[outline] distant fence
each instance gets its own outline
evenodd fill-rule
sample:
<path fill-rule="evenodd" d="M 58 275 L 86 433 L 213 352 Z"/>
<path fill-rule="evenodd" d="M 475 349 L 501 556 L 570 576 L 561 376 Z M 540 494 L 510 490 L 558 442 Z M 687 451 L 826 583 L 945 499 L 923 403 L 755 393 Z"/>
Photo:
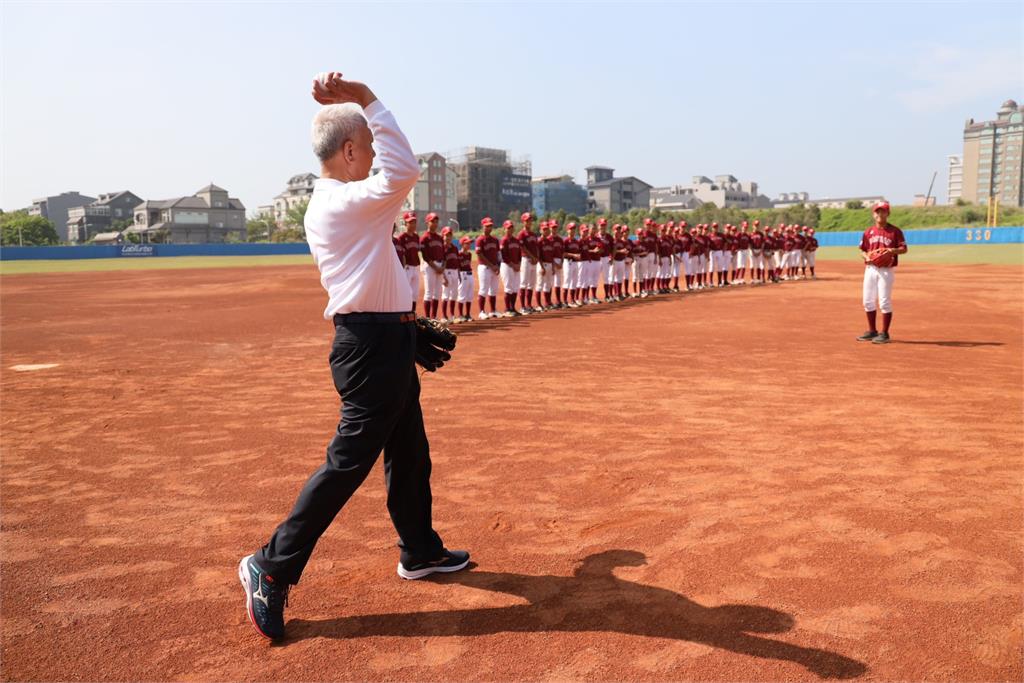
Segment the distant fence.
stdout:
<path fill-rule="evenodd" d="M 234 256 L 310 254 L 307 243 L 233 243 L 229 244 L 146 244 L 22 247 L 0 247 L 0 260 L 38 260 L 202 256 Z M 991 228 L 911 229 L 904 231 L 910 245 L 948 244 L 1004 244 L 1024 242 L 1024 226 Z M 831 232 L 821 231 L 816 233 L 820 246 L 858 246 L 862 232 Z"/>
<path fill-rule="evenodd" d="M 0 249 L 0 260 L 41 260 L 158 257 L 193 256 L 242 256 L 267 255 L 310 254 L 308 244 L 304 243 L 227 243 L 223 244 L 142 244 L 63 246 L 7 247 Z"/>

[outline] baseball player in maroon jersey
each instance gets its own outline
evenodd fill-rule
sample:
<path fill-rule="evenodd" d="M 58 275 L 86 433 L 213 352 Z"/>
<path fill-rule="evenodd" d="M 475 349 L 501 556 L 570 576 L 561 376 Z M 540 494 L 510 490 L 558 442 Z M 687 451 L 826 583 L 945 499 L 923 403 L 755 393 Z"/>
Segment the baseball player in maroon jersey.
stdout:
<path fill-rule="evenodd" d="M 590 229 L 587 224 L 581 224 L 579 231 L 580 261 L 579 276 L 577 283 L 577 305 L 582 306 L 591 303 L 589 299 L 590 289 L 590 279 L 592 271 L 592 262 L 595 255 L 591 252 Z"/>
<path fill-rule="evenodd" d="M 428 230 L 420 238 L 421 252 L 423 256 L 422 270 L 424 283 L 424 313 L 427 318 L 437 319 L 444 268 L 444 250 L 443 239 L 437 230 L 438 222 L 435 214 L 430 214 L 434 220 L 428 220 Z"/>
<path fill-rule="evenodd" d="M 588 243 L 591 256 L 590 265 L 590 279 L 589 283 L 590 295 L 588 303 L 595 304 L 599 304 L 604 301 L 598 297 L 598 285 L 602 277 L 604 268 L 602 268 L 608 255 L 604 239 L 601 235 L 598 227 L 593 227 L 589 232 L 590 235 Z"/>
<path fill-rule="evenodd" d="M 903 233 L 899 228 L 888 223 L 890 208 L 888 202 L 880 201 L 873 206 L 874 225 L 864 232 L 860 245 L 865 264 L 865 271 L 863 285 L 863 303 L 870 329 L 859 337 L 858 341 L 871 341 L 877 344 L 885 344 L 890 342 L 889 332 L 893 315 L 892 298 L 895 270 L 898 265 L 898 255 L 907 253 L 907 244 Z M 871 264 L 869 256 L 874 250 L 887 250 L 893 257 L 891 266 L 881 267 Z M 878 332 L 877 321 L 877 311 L 880 307 L 882 314 L 882 330 Z"/>
<path fill-rule="evenodd" d="M 657 263 L 655 290 L 657 294 L 663 294 L 670 293 L 669 285 L 671 280 L 672 266 L 672 255 L 674 250 L 671 238 L 670 238 L 667 224 L 663 224 L 658 227 L 658 232 L 656 246 L 658 258 Z"/>
<path fill-rule="evenodd" d="M 565 308 L 565 304 L 562 299 L 562 287 L 564 252 L 564 241 L 559 232 L 560 226 L 556 220 L 549 221 L 549 226 L 551 233 L 550 238 L 552 247 L 553 261 L 552 293 L 554 298 L 554 303 L 553 307 L 557 309 Z"/>
<path fill-rule="evenodd" d="M 635 244 L 631 237 L 631 230 L 627 224 L 622 224 L 620 227 L 621 238 L 623 242 L 626 255 L 623 265 L 623 281 L 619 288 L 620 296 L 620 300 L 624 300 L 630 297 L 631 287 L 631 277 L 635 262 L 634 251 L 635 253 Z"/>
<path fill-rule="evenodd" d="M 405 232 L 398 236 L 398 242 L 404 253 L 404 258 L 401 260 L 413 300 L 413 311 L 415 312 L 419 298 L 420 288 L 420 240 L 417 230 L 417 217 L 415 213 L 410 211 L 403 214 L 403 220 L 405 227 Z"/>
<path fill-rule="evenodd" d="M 441 231 L 443 243 L 443 263 L 441 305 L 442 323 L 454 322 L 458 295 L 459 273 L 459 250 L 453 242 L 451 227 L 445 226 Z"/>
<path fill-rule="evenodd" d="M 680 268 L 683 274 L 683 284 L 682 291 L 690 291 L 692 288 L 692 276 L 691 253 L 693 242 L 692 233 L 692 229 L 688 227 L 685 221 L 680 224 L 678 238 L 679 250 Z"/>
<path fill-rule="evenodd" d="M 471 308 L 474 286 L 474 281 L 472 267 L 472 251 L 470 250 L 471 238 L 463 235 L 459 240 L 460 249 L 459 254 L 458 285 L 458 315 L 457 322 L 471 322 Z"/>
<path fill-rule="evenodd" d="M 806 236 L 804 233 L 806 226 L 802 226 L 794 229 L 793 237 L 794 243 L 794 279 L 803 279 L 806 275 L 806 271 L 803 260 L 803 254 L 806 243 Z"/>
<path fill-rule="evenodd" d="M 602 217 L 597 220 L 598 229 L 597 238 L 601 241 L 602 247 L 601 257 L 598 268 L 599 275 L 603 280 L 604 300 L 607 301 L 611 295 L 611 267 L 612 245 L 614 241 L 614 237 L 609 233 L 607 219 Z"/>
<path fill-rule="evenodd" d="M 658 252 L 658 242 L 657 225 L 652 219 L 645 219 L 645 226 L 642 238 L 644 244 L 645 258 L 645 265 L 643 278 L 644 286 L 644 290 L 641 296 L 650 296 L 654 294 L 655 284 L 657 277 L 657 268 L 660 256 Z"/>
<path fill-rule="evenodd" d="M 503 223 L 504 234 L 500 241 L 499 246 L 501 257 L 501 278 L 504 286 L 505 302 L 504 317 L 515 317 L 528 312 L 520 313 L 516 306 L 517 295 L 522 290 L 521 275 L 522 251 L 521 241 L 513 234 L 514 224 L 509 219 Z"/>
<path fill-rule="evenodd" d="M 393 226 L 392 241 L 399 261 L 403 268 L 404 273 L 405 261 L 405 254 L 402 246 L 398 239 L 398 227 L 396 222 Z"/>
<path fill-rule="evenodd" d="M 759 220 L 755 220 L 752 227 L 752 231 L 749 236 L 750 250 L 750 260 L 751 284 L 763 284 L 764 278 L 764 262 L 763 258 L 764 236 L 760 229 L 760 224 Z"/>
<path fill-rule="evenodd" d="M 578 289 L 579 273 L 581 265 L 581 245 L 575 234 L 577 226 L 575 222 L 569 222 L 566 227 L 567 234 L 563 242 L 563 273 L 562 278 L 563 300 L 568 307 L 573 308 L 578 307 Z"/>
<path fill-rule="evenodd" d="M 815 228 L 809 228 L 805 249 L 807 266 L 810 270 L 811 276 L 812 279 L 816 279 L 815 268 L 815 253 L 819 246 L 818 240 L 815 236 Z"/>
<path fill-rule="evenodd" d="M 747 221 L 743 221 L 737 239 L 737 263 L 738 275 L 737 277 L 739 284 L 746 284 L 747 269 L 750 269 L 751 275 L 751 283 L 754 279 L 753 267 L 752 265 L 751 236 L 748 231 L 749 225 Z"/>
<path fill-rule="evenodd" d="M 726 242 L 724 232 L 717 222 L 712 223 L 712 231 L 709 235 L 709 240 L 712 257 L 712 268 L 717 281 L 712 284 L 717 287 L 724 287 L 726 280 L 728 264 L 726 260 Z"/>
<path fill-rule="evenodd" d="M 629 241 L 622 226 L 617 226 L 614 231 L 611 251 L 611 272 L 612 278 L 611 297 L 612 301 L 620 301 L 624 299 L 623 285 L 626 277 L 626 260 L 629 255 Z"/>
<path fill-rule="evenodd" d="M 542 310 L 549 310 L 553 309 L 552 294 L 552 289 L 554 285 L 554 249 L 551 231 L 551 221 L 541 223 L 541 235 L 538 241 L 538 247 L 540 259 L 537 288 L 538 296 L 538 304 L 541 296 L 543 296 Z"/>
<path fill-rule="evenodd" d="M 635 298 L 642 296 L 644 289 L 643 283 L 646 253 L 643 237 L 644 227 L 638 227 L 635 240 L 631 240 L 632 244 L 632 259 L 633 261 L 631 270 L 633 282 L 633 288 L 632 297 Z"/>
<path fill-rule="evenodd" d="M 774 283 L 778 283 L 782 281 L 784 245 L 784 239 L 783 234 L 784 224 L 781 223 L 772 231 L 773 251 Z"/>
<path fill-rule="evenodd" d="M 499 285 L 499 244 L 497 239 L 492 235 L 493 221 L 490 217 L 486 217 L 480 221 L 483 234 L 476 239 L 476 252 L 478 263 L 477 271 L 479 319 L 483 320 L 489 317 L 493 318 L 499 315 L 496 310 L 496 298 Z M 490 302 L 490 314 L 486 313 L 485 302 Z"/>
<path fill-rule="evenodd" d="M 673 257 L 673 284 L 672 291 L 678 293 L 686 289 L 685 280 L 685 269 L 688 258 L 688 234 L 686 234 L 685 221 L 675 227 L 673 237 L 674 250 Z M 684 278 L 683 288 L 680 287 L 680 277 Z M 684 234 L 686 237 L 685 243 L 683 238 Z"/>
<path fill-rule="evenodd" d="M 726 224 L 724 231 L 725 248 L 724 249 L 727 266 L 726 273 L 726 285 L 732 285 L 735 279 L 736 257 L 736 250 L 735 227 L 731 224 Z"/>
<path fill-rule="evenodd" d="M 533 294 L 536 287 L 539 260 L 538 243 L 538 236 L 533 230 L 534 215 L 530 212 L 524 212 L 521 217 L 523 227 L 517 235 L 523 254 L 521 260 L 519 273 L 520 277 L 520 307 L 525 315 L 535 311 L 533 299 Z"/>

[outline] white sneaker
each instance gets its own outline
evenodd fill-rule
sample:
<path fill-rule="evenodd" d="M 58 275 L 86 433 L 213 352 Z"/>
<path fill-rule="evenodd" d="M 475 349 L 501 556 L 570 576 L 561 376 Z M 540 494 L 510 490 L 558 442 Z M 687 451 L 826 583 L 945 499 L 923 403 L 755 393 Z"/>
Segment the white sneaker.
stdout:
<path fill-rule="evenodd" d="M 481 320 L 486 320 L 489 318 L 488 314 L 482 311 L 478 314 L 478 319 Z"/>

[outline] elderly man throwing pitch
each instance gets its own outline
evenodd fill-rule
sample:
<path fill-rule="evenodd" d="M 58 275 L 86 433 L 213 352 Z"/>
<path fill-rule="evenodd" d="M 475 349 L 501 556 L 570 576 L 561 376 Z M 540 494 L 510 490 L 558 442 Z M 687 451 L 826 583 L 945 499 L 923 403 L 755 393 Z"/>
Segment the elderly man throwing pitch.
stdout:
<path fill-rule="evenodd" d="M 417 335 L 410 290 L 389 236 L 394 218 L 421 174 L 417 160 L 391 114 L 364 84 L 345 80 L 340 73 L 321 74 L 313 85 L 313 98 L 324 106 L 314 117 L 312 131 L 313 148 L 321 163 L 321 178 L 316 181 L 304 220 L 308 243 L 329 300 L 324 317 L 334 322 L 335 334 L 329 360 L 335 388 L 343 398 L 342 418 L 326 450 L 326 462 L 307 480 L 290 514 L 258 552 L 243 558 L 238 566 L 250 621 L 260 634 L 273 640 L 284 638 L 283 610 L 290 586 L 297 583 L 317 541 L 369 472 L 383 450 L 388 510 L 399 537 L 400 559 L 397 570 L 402 579 L 417 579 L 435 572 L 453 572 L 468 566 L 468 552 L 446 550 L 432 526 L 431 463 L 419 400 L 420 388 L 414 362 Z M 368 177 L 377 153 L 380 172 Z"/>

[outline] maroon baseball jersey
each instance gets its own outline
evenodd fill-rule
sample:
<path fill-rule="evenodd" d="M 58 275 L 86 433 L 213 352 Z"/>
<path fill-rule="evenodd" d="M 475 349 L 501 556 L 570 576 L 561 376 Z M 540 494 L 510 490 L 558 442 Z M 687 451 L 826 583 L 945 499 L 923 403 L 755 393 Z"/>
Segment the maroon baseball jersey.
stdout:
<path fill-rule="evenodd" d="M 783 251 L 789 251 L 794 250 L 796 243 L 792 235 L 786 235 L 783 239 Z"/>
<path fill-rule="evenodd" d="M 867 252 L 880 248 L 898 248 L 906 246 L 906 241 L 903 233 L 899 228 L 888 223 L 883 229 L 873 225 L 864 232 L 860 245 L 860 251 Z M 898 256 L 894 256 L 892 267 L 898 266 Z"/>
<path fill-rule="evenodd" d="M 404 262 L 406 266 L 418 266 L 420 263 L 420 243 L 418 235 L 405 232 L 397 237 L 398 242 L 405 254 Z"/>
<path fill-rule="evenodd" d="M 524 228 L 518 233 L 517 238 L 520 244 L 524 256 L 529 254 L 535 257 L 538 255 L 538 237 L 536 233 L 528 231 Z"/>
<path fill-rule="evenodd" d="M 673 247 L 671 238 L 663 236 L 658 238 L 657 247 L 657 252 L 659 257 L 671 257 L 673 251 Z"/>
<path fill-rule="evenodd" d="M 520 240 L 514 236 L 506 236 L 501 239 L 500 246 L 501 257 L 503 262 L 511 265 L 518 266 L 522 256 L 522 248 Z"/>
<path fill-rule="evenodd" d="M 404 251 L 402 246 L 397 237 L 398 236 L 393 235 L 392 239 L 395 250 L 398 257 L 400 261 L 404 266 Z"/>
<path fill-rule="evenodd" d="M 612 245 L 612 259 L 615 261 L 624 261 L 626 257 L 627 241 L 621 238 L 614 238 Z"/>
<path fill-rule="evenodd" d="M 602 243 L 604 249 L 601 256 L 610 256 L 613 251 L 613 247 L 615 239 L 614 236 L 609 233 L 599 233 L 598 237 Z"/>
<path fill-rule="evenodd" d="M 764 236 L 759 232 L 755 232 L 751 234 L 749 239 L 751 248 L 755 251 L 760 251 L 764 245 Z"/>
<path fill-rule="evenodd" d="M 806 244 L 805 249 L 812 252 L 817 250 L 819 246 L 819 243 L 816 237 L 809 236 Z"/>
<path fill-rule="evenodd" d="M 714 251 L 720 251 L 724 249 L 725 245 L 725 237 L 720 233 L 712 233 L 709 237 L 710 249 Z"/>
<path fill-rule="evenodd" d="M 540 261 L 543 263 L 552 263 L 554 259 L 554 247 L 550 237 L 544 238 L 542 237 L 539 241 L 539 251 Z"/>
<path fill-rule="evenodd" d="M 497 265 L 499 262 L 499 244 L 498 239 L 493 236 L 480 235 L 476 241 L 476 249 L 477 253 L 482 255 L 487 261 L 486 265 Z"/>
<path fill-rule="evenodd" d="M 443 260 L 444 256 L 444 245 L 442 237 L 437 233 L 433 233 L 428 231 L 421 236 L 420 240 L 421 250 L 425 261 L 432 262 L 439 262 Z"/>
<path fill-rule="evenodd" d="M 556 234 L 551 237 L 551 242 L 553 250 L 553 257 L 556 261 L 563 258 L 564 250 L 564 239 Z"/>
<path fill-rule="evenodd" d="M 640 240 L 643 245 L 646 254 L 656 254 L 657 252 L 658 237 L 652 230 L 646 230 Z"/>
<path fill-rule="evenodd" d="M 459 249 L 453 244 L 444 245 L 444 269 L 449 270 L 457 270 L 459 267 Z"/>
<path fill-rule="evenodd" d="M 805 246 L 806 242 L 806 236 L 798 233 L 794 237 L 795 248 L 799 250 L 803 250 Z"/>
<path fill-rule="evenodd" d="M 465 272 L 472 272 L 472 252 L 466 252 L 458 251 L 459 266 L 458 269 Z"/>
<path fill-rule="evenodd" d="M 681 254 L 690 254 L 693 244 L 693 240 L 691 235 L 687 233 L 682 233 L 678 239 Z"/>
<path fill-rule="evenodd" d="M 574 237 L 566 237 L 563 242 L 563 247 L 565 258 L 569 260 L 576 261 L 580 260 L 581 245 L 578 239 Z"/>
<path fill-rule="evenodd" d="M 737 245 L 740 250 L 745 250 L 751 248 L 751 236 L 745 232 L 741 232 L 737 237 Z"/>

